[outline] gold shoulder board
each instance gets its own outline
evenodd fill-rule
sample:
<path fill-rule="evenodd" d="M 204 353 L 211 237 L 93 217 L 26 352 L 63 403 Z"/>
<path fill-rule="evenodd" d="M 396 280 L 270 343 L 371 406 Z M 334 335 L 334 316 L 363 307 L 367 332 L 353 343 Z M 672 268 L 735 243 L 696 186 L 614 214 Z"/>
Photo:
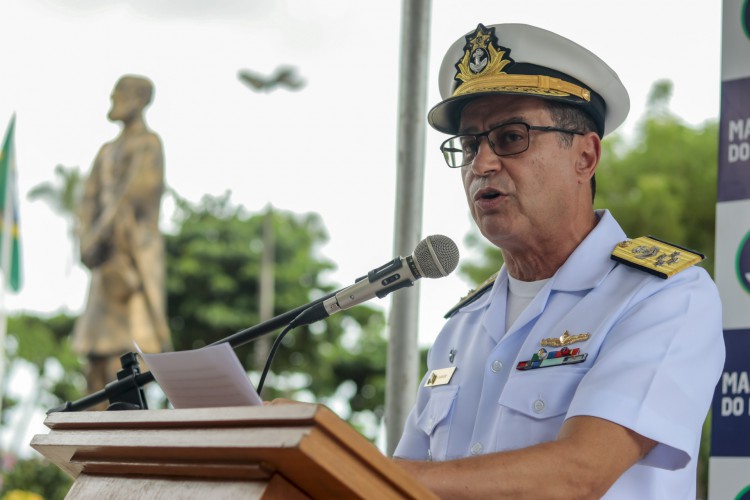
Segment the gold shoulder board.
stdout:
<path fill-rule="evenodd" d="M 460 309 L 476 300 L 492 287 L 499 273 L 499 272 L 490 277 L 478 287 L 476 289 L 472 290 L 447 312 L 444 316 L 445 319 L 449 318 Z"/>
<path fill-rule="evenodd" d="M 612 253 L 611 258 L 626 265 L 649 273 L 664 279 L 668 278 L 689 267 L 702 261 L 706 257 L 698 252 L 665 242 L 651 236 L 645 236 L 630 240 L 626 240 L 616 245 Z"/>

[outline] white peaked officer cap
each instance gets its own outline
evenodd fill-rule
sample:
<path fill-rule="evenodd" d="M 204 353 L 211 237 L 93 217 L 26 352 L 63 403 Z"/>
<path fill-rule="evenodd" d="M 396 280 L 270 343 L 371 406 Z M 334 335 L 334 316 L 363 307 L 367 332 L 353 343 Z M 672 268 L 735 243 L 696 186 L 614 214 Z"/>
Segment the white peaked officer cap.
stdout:
<path fill-rule="evenodd" d="M 443 100 L 428 113 L 429 124 L 439 131 L 450 134 L 458 133 L 460 114 L 468 102 L 479 97 L 498 94 L 532 96 L 570 103 L 580 108 L 592 117 L 602 137 L 614 131 L 626 118 L 630 105 L 628 93 L 616 73 L 595 54 L 566 38 L 546 30 L 523 24 L 497 24 L 486 27 L 479 23 L 477 28 L 455 42 L 446 53 L 441 66 L 439 76 L 440 93 Z"/>

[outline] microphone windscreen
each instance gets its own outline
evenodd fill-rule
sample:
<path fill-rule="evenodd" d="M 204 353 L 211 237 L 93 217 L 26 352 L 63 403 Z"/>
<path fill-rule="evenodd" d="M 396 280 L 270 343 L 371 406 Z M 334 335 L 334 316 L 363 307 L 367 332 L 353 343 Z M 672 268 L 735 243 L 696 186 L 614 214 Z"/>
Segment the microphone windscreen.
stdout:
<path fill-rule="evenodd" d="M 422 240 L 414 250 L 413 257 L 423 276 L 429 278 L 438 278 L 446 276 L 452 272 L 457 267 L 459 259 L 459 252 L 457 246 L 449 237 L 442 235 L 431 235 Z"/>

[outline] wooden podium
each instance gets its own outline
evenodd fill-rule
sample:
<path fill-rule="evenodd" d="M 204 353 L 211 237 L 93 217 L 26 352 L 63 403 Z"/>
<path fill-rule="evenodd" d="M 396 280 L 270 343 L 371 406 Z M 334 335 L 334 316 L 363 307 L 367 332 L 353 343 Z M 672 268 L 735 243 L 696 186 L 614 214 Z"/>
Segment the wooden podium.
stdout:
<path fill-rule="evenodd" d="M 76 480 L 65 498 L 84 499 L 184 498 L 341 499 L 355 498 L 394 499 L 398 498 L 433 499 L 437 497 L 420 485 L 407 473 L 384 456 L 356 431 L 323 406 L 290 404 L 272 406 L 161 410 L 53 413 L 44 422 L 51 432 L 33 437 L 30 445 Z"/>

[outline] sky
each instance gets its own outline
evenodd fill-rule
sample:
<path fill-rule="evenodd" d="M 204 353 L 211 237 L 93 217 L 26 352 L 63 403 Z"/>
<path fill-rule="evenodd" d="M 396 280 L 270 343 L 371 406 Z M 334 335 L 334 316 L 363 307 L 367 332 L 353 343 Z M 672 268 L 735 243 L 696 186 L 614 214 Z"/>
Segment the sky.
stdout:
<path fill-rule="evenodd" d="M 400 2 L 304 1 L 127 1 L 1 0 L 0 5 L 0 47 L 4 47 L 0 75 L 0 128 L 5 126 L 15 111 L 25 285 L 20 293 L 6 297 L 8 311 L 81 312 L 89 280 L 86 271 L 72 259 L 65 221 L 43 201 L 30 201 L 25 196 L 35 185 L 53 180 L 55 165 L 77 166 L 87 173 L 100 146 L 116 136 L 120 127 L 106 119 L 112 87 L 121 74 L 144 74 L 155 83 L 155 98 L 145 117 L 164 142 L 167 184 L 185 198 L 196 202 L 205 194 L 232 193 L 232 200 L 256 212 L 268 204 L 297 213 L 318 212 L 331 236 L 321 253 L 338 265 L 331 279 L 343 286 L 393 257 L 400 22 Z M 444 50 L 456 39 L 480 23 L 523 22 L 555 31 L 591 49 L 614 68 L 631 94 L 631 113 L 622 130 L 627 135 L 641 118 L 651 84 L 662 78 L 674 81 L 673 111 L 692 125 L 718 116 L 721 6 L 718 1 L 636 1 L 623 4 L 595 1 L 558 2 L 532 0 L 515 4 L 474 0 L 439 0 L 433 3 L 429 60 L 428 107 L 439 101 L 436 76 Z M 442 233 L 456 241 L 465 259 L 464 237 L 472 228 L 458 173 L 445 167 L 438 150 L 442 135 L 429 129 L 426 142 L 425 189 L 422 235 Z M 421 326 L 430 324 L 466 292 L 467 284 L 457 274 L 422 285 Z M 280 65 L 294 65 L 307 85 L 300 91 L 252 92 L 237 79 L 237 70 L 246 69 L 269 75 Z M 173 204 L 164 197 L 163 224 L 168 230 Z M 420 328 L 420 338 L 427 342 L 436 331 Z"/>
<path fill-rule="evenodd" d="M 16 142 L 25 284 L 21 291 L 4 298 L 8 312 L 79 313 L 85 302 L 89 275 L 74 259 L 64 219 L 43 202 L 26 199 L 30 188 L 53 180 L 55 165 L 76 166 L 87 173 L 100 146 L 118 135 L 119 125 L 108 122 L 109 97 L 116 80 L 124 74 L 143 74 L 155 82 L 155 99 L 145 115 L 149 126 L 163 138 L 167 184 L 183 197 L 196 203 L 204 194 L 219 195 L 231 190 L 233 202 L 255 213 L 269 204 L 286 211 L 320 214 L 330 236 L 320 253 L 338 266 L 330 281 L 342 286 L 393 258 L 401 2 L 279 0 L 272 2 L 229 0 L 77 0 L 0 0 L 0 131 L 16 113 Z M 428 109 L 438 101 L 437 73 L 445 49 L 478 24 L 514 22 L 533 24 L 568 37 L 593 51 L 616 71 L 630 93 L 631 112 L 620 132 L 628 136 L 643 116 L 649 89 L 657 80 L 670 79 L 675 86 L 670 108 L 689 125 L 719 117 L 721 8 L 720 0 L 633 0 L 629 2 L 528 0 L 519 3 L 481 0 L 437 0 L 432 4 L 429 49 Z M 457 243 L 463 259 L 472 256 L 463 243 L 472 226 L 458 172 L 445 167 L 438 148 L 444 137 L 429 128 L 427 134 L 422 235 L 445 234 Z M 437 335 L 444 313 L 468 290 L 469 284 L 457 274 L 421 284 L 419 342 L 427 346 Z M 237 71 L 244 69 L 270 75 L 280 65 L 293 65 L 307 84 L 301 91 L 252 92 L 238 80 Z M 163 226 L 168 230 L 174 203 L 163 199 Z M 389 299 L 370 302 L 388 311 Z"/>

